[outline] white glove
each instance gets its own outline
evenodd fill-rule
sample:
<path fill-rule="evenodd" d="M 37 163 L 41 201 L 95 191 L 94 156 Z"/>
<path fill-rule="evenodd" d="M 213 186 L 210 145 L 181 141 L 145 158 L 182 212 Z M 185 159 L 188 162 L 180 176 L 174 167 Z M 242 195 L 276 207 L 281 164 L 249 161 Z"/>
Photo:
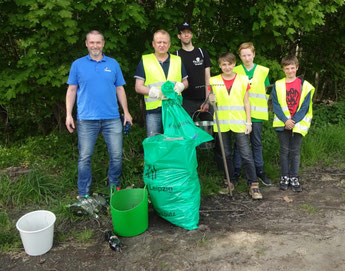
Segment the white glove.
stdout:
<path fill-rule="evenodd" d="M 152 98 L 160 99 L 161 100 L 163 96 L 162 92 L 159 88 L 155 87 L 151 87 L 149 91 L 149 97 Z"/>
<path fill-rule="evenodd" d="M 180 94 L 184 89 L 185 88 L 183 83 L 179 82 L 176 82 L 173 90 L 177 93 Z"/>
<path fill-rule="evenodd" d="M 252 123 L 246 123 L 245 135 L 246 134 L 250 134 L 252 130 Z"/>

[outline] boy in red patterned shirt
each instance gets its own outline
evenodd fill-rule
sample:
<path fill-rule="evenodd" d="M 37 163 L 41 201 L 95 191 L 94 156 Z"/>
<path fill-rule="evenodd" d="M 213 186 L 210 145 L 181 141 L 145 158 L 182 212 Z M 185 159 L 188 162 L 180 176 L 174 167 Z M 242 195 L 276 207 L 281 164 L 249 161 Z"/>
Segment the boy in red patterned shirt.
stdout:
<path fill-rule="evenodd" d="M 275 114 L 273 122 L 273 126 L 277 132 L 280 145 L 280 157 L 281 173 L 280 190 L 287 190 L 290 185 L 294 192 L 301 192 L 302 188 L 300 184 L 298 175 L 300 160 L 300 150 L 303 137 L 308 133 L 312 118 L 312 99 L 315 89 L 310 83 L 300 78 L 296 77 L 299 65 L 297 57 L 293 56 L 288 56 L 283 58 L 281 64 L 286 77 L 275 82 L 272 92 L 272 98 L 273 110 Z"/>

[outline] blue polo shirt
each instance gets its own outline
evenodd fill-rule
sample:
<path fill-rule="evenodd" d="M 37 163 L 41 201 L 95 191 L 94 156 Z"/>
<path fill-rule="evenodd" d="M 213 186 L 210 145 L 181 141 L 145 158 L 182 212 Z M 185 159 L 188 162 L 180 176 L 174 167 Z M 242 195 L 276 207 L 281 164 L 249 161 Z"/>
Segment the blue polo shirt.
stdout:
<path fill-rule="evenodd" d="M 72 85 L 77 85 L 77 119 L 88 120 L 113 119 L 119 117 L 118 105 L 116 91 L 116 87 L 124 85 L 125 81 L 123 77 L 122 72 L 118 63 L 115 59 L 103 55 L 102 60 L 98 61 L 94 60 L 88 55 L 74 61 L 71 67 L 67 84 Z"/>

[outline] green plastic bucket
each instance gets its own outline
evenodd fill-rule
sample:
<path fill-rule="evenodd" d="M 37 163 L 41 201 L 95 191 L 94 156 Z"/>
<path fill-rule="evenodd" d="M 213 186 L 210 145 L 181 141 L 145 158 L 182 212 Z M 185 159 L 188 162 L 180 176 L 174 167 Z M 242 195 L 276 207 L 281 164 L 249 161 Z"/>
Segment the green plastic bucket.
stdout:
<path fill-rule="evenodd" d="M 117 191 L 115 185 L 111 189 L 111 197 L 110 202 L 111 210 L 114 232 L 119 235 L 125 237 L 129 237 L 141 234 L 148 228 L 148 192 L 146 186 L 142 189 L 126 189 Z"/>

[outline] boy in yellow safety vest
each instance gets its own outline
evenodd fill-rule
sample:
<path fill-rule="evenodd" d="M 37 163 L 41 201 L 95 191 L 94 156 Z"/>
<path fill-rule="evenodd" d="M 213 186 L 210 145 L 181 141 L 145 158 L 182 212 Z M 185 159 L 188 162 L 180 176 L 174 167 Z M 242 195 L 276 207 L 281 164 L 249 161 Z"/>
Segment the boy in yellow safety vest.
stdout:
<path fill-rule="evenodd" d="M 300 184 L 298 175 L 300 160 L 300 151 L 303 137 L 308 133 L 312 118 L 312 99 L 315 89 L 310 83 L 305 80 L 296 77 L 299 65 L 297 57 L 293 56 L 287 56 L 282 59 L 281 64 L 286 77 L 275 82 L 272 92 L 272 101 L 274 114 L 273 126 L 277 132 L 280 145 L 280 159 L 281 171 L 280 190 L 287 190 L 290 185 L 294 192 L 301 192 L 302 188 Z"/>
<path fill-rule="evenodd" d="M 234 138 L 238 148 L 245 168 L 249 189 L 249 193 L 253 199 L 262 199 L 262 195 L 260 192 L 252 154 L 250 148 L 248 135 L 252 129 L 249 97 L 248 92 L 250 88 L 249 81 L 247 76 L 234 73 L 233 70 L 236 64 L 236 57 L 231 53 L 223 53 L 218 60 L 219 66 L 222 70 L 222 74 L 210 78 L 210 84 L 214 94 L 210 94 L 210 100 L 216 100 L 220 130 L 223 142 L 225 155 L 231 183 L 230 189 L 233 189 L 235 185 L 234 173 L 234 169 L 232 161 L 232 141 Z M 215 146 L 217 158 L 221 157 L 221 148 L 218 139 Z M 216 123 L 213 131 L 218 132 Z"/>
<path fill-rule="evenodd" d="M 269 71 L 269 68 L 254 63 L 255 53 L 255 49 L 252 42 L 246 42 L 239 45 L 238 51 L 242 64 L 235 67 L 234 70 L 235 73 L 248 76 L 250 85 L 251 87 L 249 93 L 249 100 L 251 104 L 251 113 L 252 131 L 250 135 L 250 139 L 252 152 L 257 175 L 264 185 L 269 186 L 273 184 L 264 171 L 264 164 L 262 150 L 262 141 L 261 136 L 263 124 L 263 121 L 268 120 L 268 98 L 266 94 L 266 87 L 270 84 L 268 75 Z M 236 181 L 239 178 L 241 170 L 242 163 L 239 152 L 235 145 L 234 154 L 234 168 Z"/>

